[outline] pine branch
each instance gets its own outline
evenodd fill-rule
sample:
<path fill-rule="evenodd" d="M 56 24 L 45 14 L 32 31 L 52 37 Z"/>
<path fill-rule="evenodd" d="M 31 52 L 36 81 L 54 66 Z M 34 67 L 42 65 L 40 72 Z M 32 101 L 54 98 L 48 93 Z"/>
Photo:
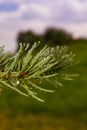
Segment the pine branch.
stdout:
<path fill-rule="evenodd" d="M 58 46 L 53 48 L 48 47 L 47 45 L 36 54 L 34 54 L 36 50 L 40 43 L 39 41 L 38 43 L 34 43 L 34 44 L 30 50 L 28 49 L 29 47 L 29 45 L 24 44 L 20 44 L 20 47 L 18 51 L 14 56 L 10 56 L 9 54 L 4 54 L 4 46 L 2 47 L 0 47 L 0 84 L 4 86 L 6 86 L 12 89 L 25 96 L 30 96 L 38 100 L 39 101 L 44 102 L 44 100 L 43 100 L 37 96 L 37 93 L 32 90 L 36 90 L 35 89 L 46 92 L 54 92 L 54 90 L 49 90 L 41 87 L 39 83 L 40 83 L 40 81 L 44 79 L 45 80 L 49 82 L 54 84 L 56 86 L 62 86 L 62 84 L 58 81 L 58 77 L 61 77 L 65 79 L 66 80 L 72 80 L 72 76 L 73 77 L 76 75 L 63 74 L 63 70 L 67 68 L 68 67 L 72 66 L 73 59 L 74 55 L 70 52 L 69 54 L 68 51 L 68 47 L 64 46 Z"/>

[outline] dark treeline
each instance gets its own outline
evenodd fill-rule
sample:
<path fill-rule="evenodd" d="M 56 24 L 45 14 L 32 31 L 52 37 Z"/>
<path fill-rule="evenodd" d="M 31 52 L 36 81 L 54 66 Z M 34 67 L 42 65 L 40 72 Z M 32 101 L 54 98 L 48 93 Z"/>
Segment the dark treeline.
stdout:
<path fill-rule="evenodd" d="M 19 48 L 19 44 L 20 42 L 25 43 L 29 43 L 30 45 L 30 49 L 34 42 L 36 42 L 41 41 L 42 45 L 42 46 L 46 44 L 53 46 L 60 45 L 66 45 L 71 43 L 75 41 L 82 41 L 80 40 L 84 41 L 83 40 L 87 41 L 86 39 L 74 39 L 72 34 L 71 34 L 64 30 L 60 29 L 53 28 L 49 28 L 42 34 L 36 34 L 32 31 L 22 32 L 19 33 L 17 39 L 18 48 Z"/>

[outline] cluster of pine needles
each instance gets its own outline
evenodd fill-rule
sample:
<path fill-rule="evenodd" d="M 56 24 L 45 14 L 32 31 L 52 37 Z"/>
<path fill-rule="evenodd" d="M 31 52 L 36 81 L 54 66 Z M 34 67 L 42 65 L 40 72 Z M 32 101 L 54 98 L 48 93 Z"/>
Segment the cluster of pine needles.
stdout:
<path fill-rule="evenodd" d="M 29 48 L 29 44 L 20 44 L 20 47 L 18 51 L 15 55 L 11 56 L 8 53 L 4 54 L 4 46 L 2 47 L 0 47 L 0 85 L 9 87 L 10 88 L 25 96 L 29 97 L 30 96 L 38 100 L 39 101 L 44 102 L 44 100 L 38 97 L 37 94 L 38 94 L 37 91 L 38 90 L 46 92 L 50 92 L 51 93 L 55 91 L 44 88 L 41 87 L 41 81 L 44 80 L 51 83 L 55 86 L 62 86 L 62 84 L 58 81 L 58 77 L 61 77 L 66 80 L 72 80 L 72 77 L 76 75 L 70 74 L 64 74 L 63 71 L 64 70 L 72 65 L 74 54 L 73 56 L 72 52 L 68 52 L 68 48 L 67 46 L 63 46 L 49 47 L 46 45 L 38 52 L 36 51 L 40 43 L 39 41 L 38 43 L 34 43 L 30 50 Z M 38 53 L 35 53 L 36 52 Z"/>

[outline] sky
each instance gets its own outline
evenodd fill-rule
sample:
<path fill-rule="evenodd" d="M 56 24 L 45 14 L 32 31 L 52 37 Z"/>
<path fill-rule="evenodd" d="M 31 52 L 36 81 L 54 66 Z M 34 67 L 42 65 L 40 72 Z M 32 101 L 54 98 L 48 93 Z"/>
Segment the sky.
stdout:
<path fill-rule="evenodd" d="M 19 32 L 23 31 L 32 30 L 37 33 L 43 33 L 47 27 L 54 27 L 64 29 L 69 32 L 73 34 L 74 37 L 82 37 L 87 38 L 87 0 L 0 0 L 0 46 L 5 45 L 5 51 L 8 51 L 15 52 L 17 44 L 16 40 Z"/>

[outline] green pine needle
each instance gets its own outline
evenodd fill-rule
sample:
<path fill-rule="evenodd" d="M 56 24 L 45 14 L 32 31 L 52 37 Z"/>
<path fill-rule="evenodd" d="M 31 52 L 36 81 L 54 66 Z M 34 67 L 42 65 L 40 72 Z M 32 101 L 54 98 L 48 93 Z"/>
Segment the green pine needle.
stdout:
<path fill-rule="evenodd" d="M 63 74 L 63 70 L 72 65 L 74 55 L 70 52 L 69 54 L 68 51 L 68 47 L 64 46 L 59 46 L 52 48 L 47 46 L 47 45 L 36 54 L 36 50 L 40 43 L 39 41 L 38 43 L 34 43 L 34 44 L 30 50 L 27 48 L 29 48 L 29 44 L 20 44 L 20 47 L 18 51 L 14 56 L 10 56 L 9 54 L 4 54 L 4 46 L 2 47 L 0 47 L 0 84 L 4 86 L 6 86 L 12 89 L 25 96 L 30 96 L 38 100 L 39 101 L 44 102 L 44 100 L 43 100 L 37 96 L 37 92 L 33 92 L 35 91 L 35 89 L 45 92 L 54 92 L 54 90 L 49 90 L 40 86 L 40 81 L 44 79 L 45 80 L 49 82 L 54 84 L 56 86 L 62 86 L 62 84 L 58 81 L 58 77 L 61 77 L 66 80 L 72 80 L 75 75 Z"/>

